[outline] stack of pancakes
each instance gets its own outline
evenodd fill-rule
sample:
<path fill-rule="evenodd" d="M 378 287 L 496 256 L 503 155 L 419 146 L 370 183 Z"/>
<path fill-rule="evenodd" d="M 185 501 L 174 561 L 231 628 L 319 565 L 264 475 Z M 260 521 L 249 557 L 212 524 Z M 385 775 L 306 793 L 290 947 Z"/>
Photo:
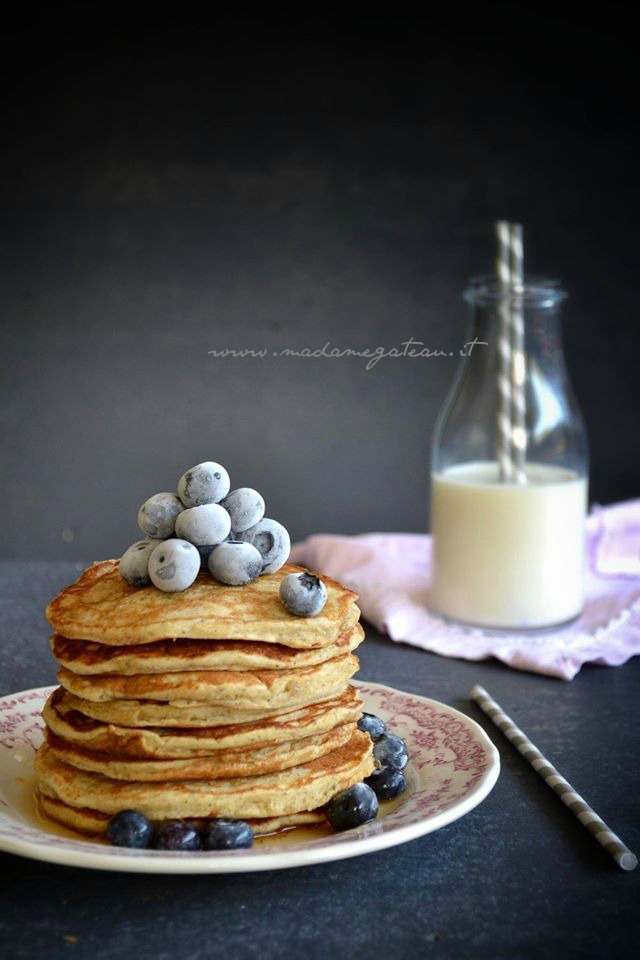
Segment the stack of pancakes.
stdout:
<path fill-rule="evenodd" d="M 249 820 L 257 834 L 324 820 L 322 807 L 338 792 L 369 775 L 373 768 L 371 739 L 356 728 L 363 706 L 349 680 L 359 667 L 353 651 L 363 640 L 355 594 L 326 577 L 328 601 L 320 614 L 309 619 L 292 616 L 279 600 L 279 586 L 285 575 L 302 569 L 289 564 L 240 588 L 215 583 L 205 572 L 183 593 L 163 593 L 154 587 L 132 588 L 119 576 L 117 559 L 95 564 L 51 603 L 46 612 L 54 631 L 50 645 L 60 665 L 59 686 L 43 708 L 47 736 L 36 757 L 38 803 L 43 814 L 77 831 L 95 835 L 105 832 L 110 817 L 124 809 L 138 810 L 155 822 L 171 819 L 205 820 L 219 817 Z"/>

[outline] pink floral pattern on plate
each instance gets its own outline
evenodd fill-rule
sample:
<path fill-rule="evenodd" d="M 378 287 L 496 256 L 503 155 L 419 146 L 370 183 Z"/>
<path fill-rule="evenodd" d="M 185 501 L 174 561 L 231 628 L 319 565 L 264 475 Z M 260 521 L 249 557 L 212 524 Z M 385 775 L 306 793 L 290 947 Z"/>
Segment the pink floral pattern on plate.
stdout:
<path fill-rule="evenodd" d="M 500 771 L 497 751 L 479 726 L 463 714 L 439 702 L 371 683 L 357 682 L 367 710 L 383 718 L 391 731 L 407 741 L 410 759 L 407 769 L 408 789 L 400 799 L 384 806 L 378 819 L 358 829 L 310 840 L 292 840 L 240 851 L 190 854 L 126 850 L 51 833 L 37 818 L 33 804 L 33 758 L 42 736 L 41 708 L 53 688 L 44 688 L 18 693 L 0 700 L 0 849 L 39 859 L 94 868 L 151 872 L 233 872 L 282 868 L 338 859 L 393 846 L 432 831 L 466 814 L 490 792 Z"/>

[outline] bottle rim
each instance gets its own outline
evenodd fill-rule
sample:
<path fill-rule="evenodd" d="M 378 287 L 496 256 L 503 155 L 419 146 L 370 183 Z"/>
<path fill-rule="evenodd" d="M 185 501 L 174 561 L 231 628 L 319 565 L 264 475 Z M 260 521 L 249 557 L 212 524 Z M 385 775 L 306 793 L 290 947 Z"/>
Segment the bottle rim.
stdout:
<path fill-rule="evenodd" d="M 525 277 L 522 287 L 504 287 L 499 281 L 495 274 L 486 274 L 470 278 L 468 285 L 463 292 L 463 299 L 473 305 L 482 305 L 505 300 L 539 308 L 551 308 L 566 299 L 568 295 L 562 288 L 559 280 L 547 278 Z"/>

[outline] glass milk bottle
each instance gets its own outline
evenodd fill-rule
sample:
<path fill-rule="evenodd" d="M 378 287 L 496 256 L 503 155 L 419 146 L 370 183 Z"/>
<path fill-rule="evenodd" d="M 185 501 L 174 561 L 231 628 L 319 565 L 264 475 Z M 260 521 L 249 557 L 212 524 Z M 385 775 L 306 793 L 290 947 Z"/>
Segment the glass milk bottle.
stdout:
<path fill-rule="evenodd" d="M 565 295 L 553 281 L 526 282 L 517 295 L 490 277 L 474 280 L 464 295 L 472 310 L 473 329 L 453 389 L 439 418 L 433 441 L 432 480 L 433 585 L 431 607 L 443 617 L 478 626 L 521 630 L 547 627 L 572 620 L 582 611 L 584 595 L 585 519 L 587 504 L 587 445 L 583 422 L 568 379 L 560 336 L 560 308 Z M 515 306 L 524 329 L 520 345 L 520 437 L 509 435 L 522 446 L 519 477 L 506 477 L 498 458 L 505 436 L 498 416 L 505 397 L 500 393 L 502 317 Z"/>

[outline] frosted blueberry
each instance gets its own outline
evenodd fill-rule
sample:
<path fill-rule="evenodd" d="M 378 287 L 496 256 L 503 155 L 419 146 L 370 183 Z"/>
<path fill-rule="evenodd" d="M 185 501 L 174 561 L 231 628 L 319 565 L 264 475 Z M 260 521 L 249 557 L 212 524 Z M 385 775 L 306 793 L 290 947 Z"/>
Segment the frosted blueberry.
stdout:
<path fill-rule="evenodd" d="M 244 585 L 256 579 L 261 574 L 263 563 L 261 555 L 255 547 L 248 543 L 240 541 L 225 541 L 214 548 L 208 559 L 208 567 L 213 579 L 228 585 Z"/>
<path fill-rule="evenodd" d="M 185 540 L 179 539 L 173 539 L 157 544 L 149 559 L 149 575 L 152 582 L 157 588 L 165 592 L 178 592 L 187 589 L 195 580 L 200 569 L 200 555 L 195 546 Z"/>
<path fill-rule="evenodd" d="M 265 505 L 263 497 L 255 489 L 243 487 L 232 491 L 221 501 L 221 505 L 227 510 L 231 518 L 231 527 L 234 532 L 242 532 L 254 525 L 264 517 Z"/>
<path fill-rule="evenodd" d="M 263 563 L 262 574 L 275 573 L 287 560 L 290 552 L 290 538 L 286 529 L 276 521 L 268 518 L 264 518 L 247 530 L 237 533 L 237 539 L 241 540 L 255 546 L 262 556 Z"/>
<path fill-rule="evenodd" d="M 146 538 L 131 545 L 120 558 L 119 569 L 120 576 L 130 585 L 138 587 L 149 585 L 151 581 L 148 572 L 149 557 L 157 545 L 164 541 Z"/>
<path fill-rule="evenodd" d="M 162 492 L 150 497 L 140 508 L 138 514 L 138 524 L 140 528 L 147 537 L 163 540 L 171 537 L 174 533 L 176 517 L 184 510 L 183 504 L 174 493 Z"/>
<path fill-rule="evenodd" d="M 178 494 L 185 507 L 194 507 L 206 504 L 217 503 L 229 494 L 230 486 L 230 478 L 225 468 L 220 464 L 213 462 L 203 462 L 187 470 L 180 479 L 178 483 Z"/>
<path fill-rule="evenodd" d="M 212 503 L 186 509 L 180 514 L 176 521 L 176 535 L 181 538 L 187 540 L 197 546 L 214 545 L 222 542 L 229 534 L 231 527 L 230 516 L 222 506 Z"/>
<path fill-rule="evenodd" d="M 327 600 L 327 591 L 323 582 L 316 576 L 308 572 L 290 574 L 281 581 L 279 593 L 281 600 L 288 611 L 297 616 L 305 617 L 314 616 L 321 612 Z"/>

